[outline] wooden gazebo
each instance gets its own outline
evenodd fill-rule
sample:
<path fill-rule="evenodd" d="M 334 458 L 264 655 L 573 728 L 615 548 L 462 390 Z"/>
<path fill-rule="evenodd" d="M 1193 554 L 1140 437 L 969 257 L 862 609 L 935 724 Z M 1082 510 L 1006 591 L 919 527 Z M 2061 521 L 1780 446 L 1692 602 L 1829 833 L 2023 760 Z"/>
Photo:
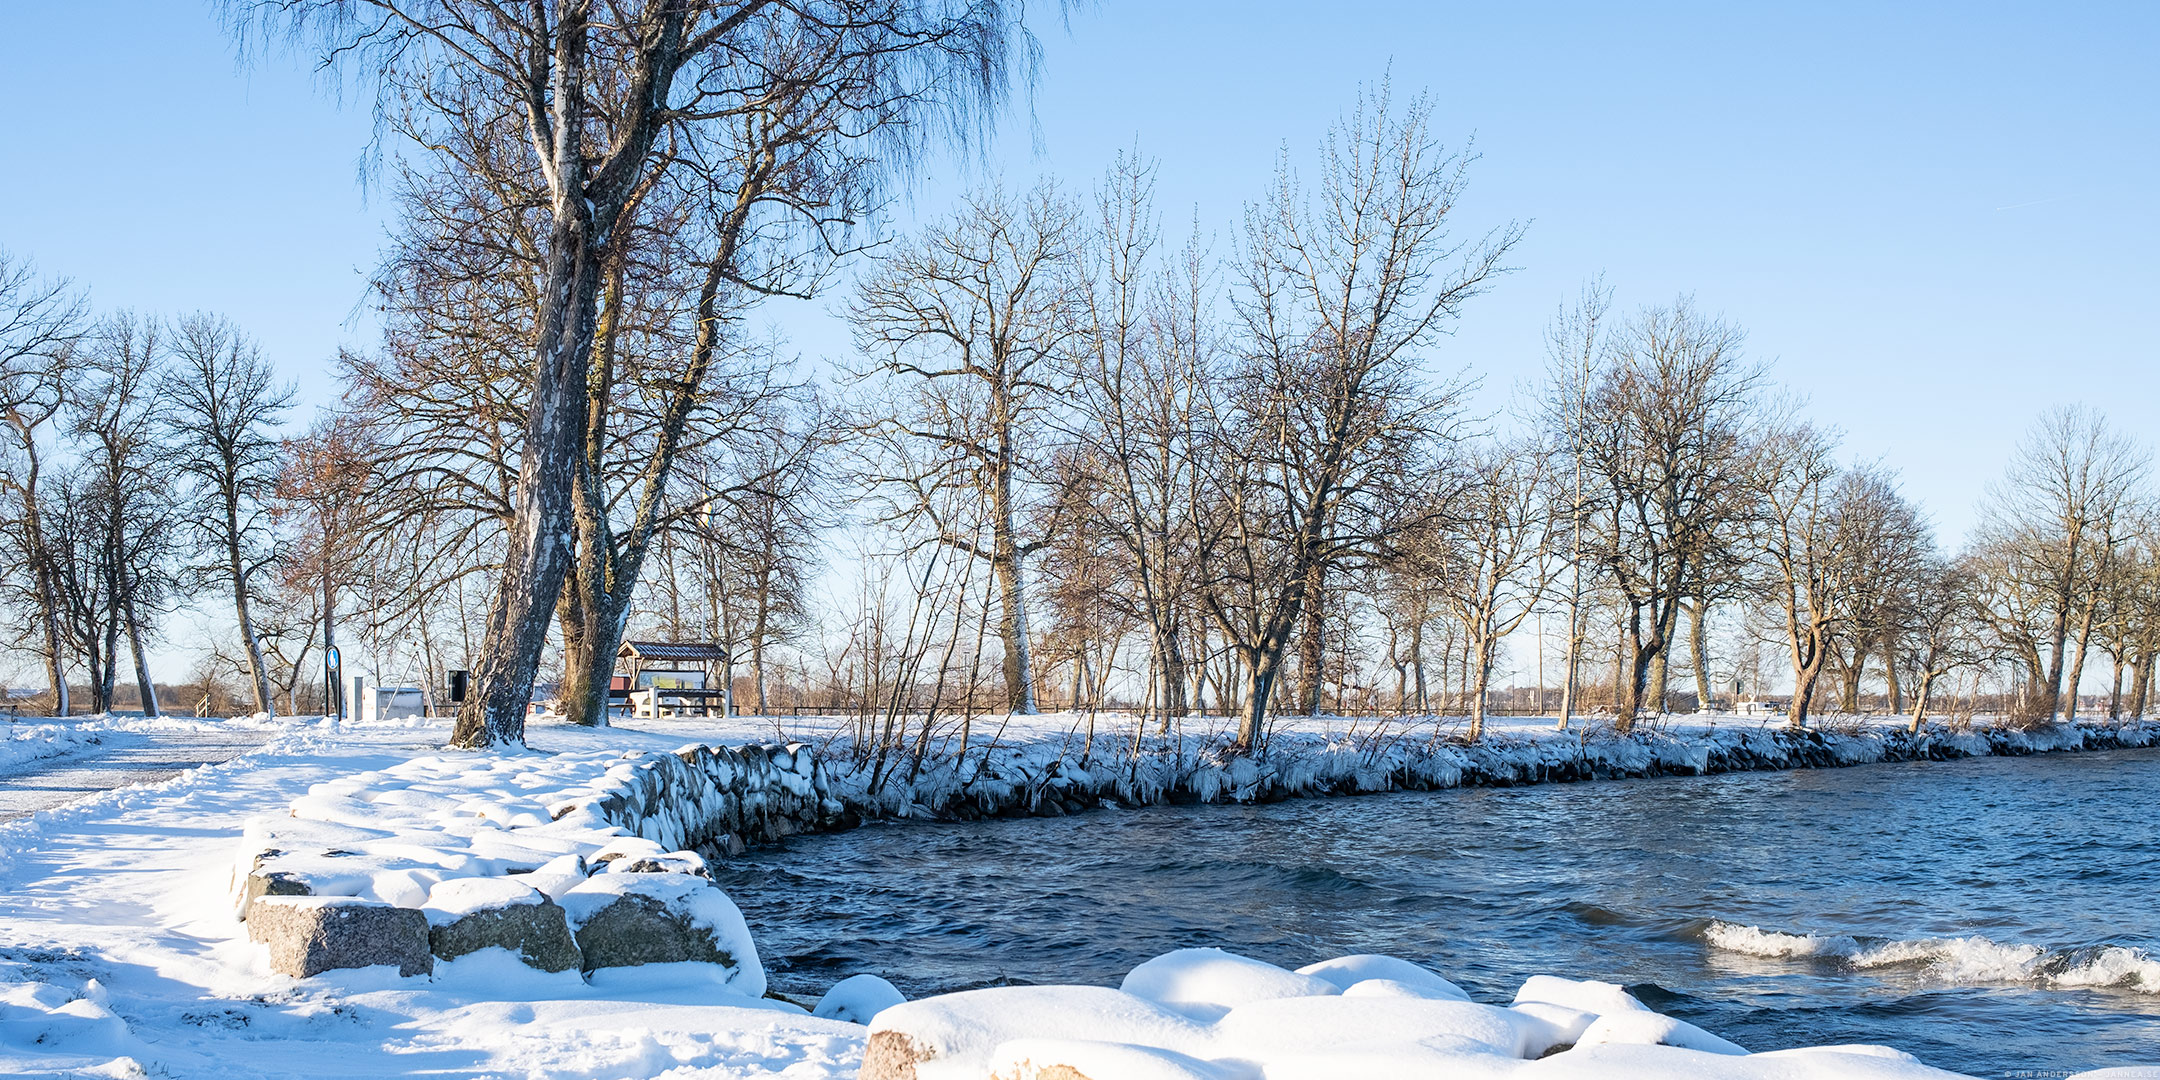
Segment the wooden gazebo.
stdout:
<path fill-rule="evenodd" d="M 617 654 L 617 671 L 610 683 L 610 708 L 618 704 L 639 717 L 727 715 L 731 710 L 725 672 L 729 653 L 719 644 L 690 642 L 624 641 Z"/>

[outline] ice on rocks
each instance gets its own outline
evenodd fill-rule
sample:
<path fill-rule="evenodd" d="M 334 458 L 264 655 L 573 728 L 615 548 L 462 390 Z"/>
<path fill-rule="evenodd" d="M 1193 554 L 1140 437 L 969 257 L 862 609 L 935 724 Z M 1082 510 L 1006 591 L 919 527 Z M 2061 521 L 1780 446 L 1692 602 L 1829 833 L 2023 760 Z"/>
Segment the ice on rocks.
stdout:
<path fill-rule="evenodd" d="M 837 983 L 825 993 L 812 1010 L 812 1016 L 867 1025 L 883 1010 L 902 1003 L 906 1000 L 903 994 L 889 982 L 876 975 L 864 973 L 850 976 Z"/>
<path fill-rule="evenodd" d="M 1308 974 L 1301 974 L 1212 947 L 1177 950 L 1143 963 L 1128 973 L 1121 986 L 1122 991 L 1154 1002 L 1202 1023 L 1216 1021 L 1239 1005 L 1271 999 L 1331 995 L 1340 992 L 1335 984 Z"/>
<path fill-rule="evenodd" d="M 1347 992 L 1356 984 L 1370 980 L 1382 980 L 1410 987 L 1422 992 L 1416 996 L 1468 1001 L 1470 997 L 1459 986 L 1423 966 L 1396 957 L 1376 954 L 1358 954 L 1320 962 L 1298 969 L 1298 973 L 1324 980 Z M 1385 992 L 1375 988 L 1374 993 Z"/>

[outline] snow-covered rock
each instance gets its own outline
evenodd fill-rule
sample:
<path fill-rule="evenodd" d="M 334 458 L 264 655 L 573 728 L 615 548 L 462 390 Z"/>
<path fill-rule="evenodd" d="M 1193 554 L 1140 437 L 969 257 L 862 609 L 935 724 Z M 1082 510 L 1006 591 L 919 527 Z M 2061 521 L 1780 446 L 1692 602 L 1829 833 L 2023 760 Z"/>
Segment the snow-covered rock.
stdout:
<path fill-rule="evenodd" d="M 429 894 L 423 912 L 429 924 L 429 941 L 433 956 L 449 961 L 488 948 L 502 948 L 532 968 L 551 973 L 581 969 L 582 956 L 569 928 L 565 910 L 548 899 L 546 895 L 515 878 L 458 878 L 438 883 Z"/>
<path fill-rule="evenodd" d="M 1122 1043 L 1183 1052 L 1207 1045 L 1207 1028 L 1154 1002 L 1114 989 L 1079 986 L 1014 986 L 965 991 L 896 1005 L 881 1011 L 873 1022 L 860 1076 L 865 1080 L 979 1080 L 993 1067 L 1000 1045 L 1021 1039 Z"/>
<path fill-rule="evenodd" d="M 1331 995 L 1340 992 L 1335 984 L 1308 974 L 1302 974 L 1214 948 L 1194 948 L 1175 951 L 1145 962 L 1132 970 L 1123 981 L 1120 989 L 1203 1023 L 1216 1021 L 1238 1006 L 1263 1000 Z"/>
<path fill-rule="evenodd" d="M 1120 1043 L 1063 1039 L 1018 1039 L 1001 1044 L 990 1054 L 989 1076 L 996 1080 L 1263 1080 L 1259 1071 L 1245 1063 L 1208 1061 L 1164 1049 Z"/>
<path fill-rule="evenodd" d="M 361 899 L 341 897 L 266 897 L 256 900 L 248 924 L 250 939 L 268 946 L 271 970 L 292 977 L 310 977 L 325 971 L 388 965 L 396 968 L 402 977 L 432 972 L 428 919 L 419 911 Z"/>
<path fill-rule="evenodd" d="M 1386 997 L 1350 998 L 1336 995 L 1252 1002 L 1232 1010 L 1217 1023 L 1212 1036 L 1222 1052 L 1267 1060 L 1273 1076 L 1277 1060 L 1320 1063 L 1332 1060 L 1393 1061 L 1429 1061 L 1444 1065 L 1446 1056 L 1481 1055 L 1516 1059 L 1537 1057 L 1561 1041 L 1557 1029 L 1538 1018 L 1500 1007 L 1463 1001 Z"/>
<path fill-rule="evenodd" d="M 749 995 L 763 993 L 763 974 L 739 914 L 723 894 L 681 884 L 710 878 L 694 843 L 739 851 L 745 837 L 772 839 L 837 821 L 839 803 L 828 796 L 822 767 L 806 746 L 733 748 L 692 745 L 673 753 L 590 751 L 537 755 L 419 757 L 385 769 L 316 784 L 284 816 L 251 819 L 233 868 L 233 906 L 247 920 L 266 896 L 340 898 L 427 911 L 445 959 L 498 945 L 550 972 L 574 963 L 587 968 L 698 960 L 720 962 Z M 600 946 L 576 960 L 587 936 Z M 566 921 L 548 901 L 572 906 Z M 595 873 L 616 883 L 593 885 Z M 459 904 L 480 905 L 447 915 Z"/>
<path fill-rule="evenodd" d="M 1614 1043 L 1673 1046 L 1715 1054 L 1742 1055 L 1748 1053 L 1744 1048 L 1676 1018 L 1648 1011 L 1626 1011 L 1602 1014 L 1573 1041 L 1580 1046 Z"/>
<path fill-rule="evenodd" d="M 1126 983 L 1161 997 L 1082 986 L 1003 987 L 937 996 L 887 1007 L 874 1019 L 860 1077 L 869 1080 L 1388 1080 L 1433 1076 L 1563 1078 L 1582 1080 L 1941 1080 L 1951 1076 L 1886 1047 L 1818 1046 L 1756 1055 L 1687 1023 L 1651 1010 L 1617 984 L 1538 976 L 1527 981 L 1513 1006 L 1496 1006 L 1440 995 L 1455 985 L 1406 961 L 1380 956 L 1348 957 L 1307 967 L 1350 983 L 1343 993 L 1313 974 L 1330 992 L 1272 997 L 1255 990 L 1290 988 L 1289 972 L 1217 950 L 1180 950 L 1137 967 Z M 1198 1021 L 1170 1005 L 1215 1007 L 1232 994 L 1245 998 L 1209 1022 Z"/>
<path fill-rule="evenodd" d="M 0 1062 L 34 1053 L 43 1056 L 63 1055 L 94 1060 L 113 1058 L 106 1066 L 106 1075 L 144 1075 L 134 1058 L 114 1056 L 142 1052 L 126 1022 L 102 1002 L 102 989 L 93 978 L 82 995 L 44 982 L 0 983 Z M 0 1068 L 11 1074 L 18 1070 L 0 1063 Z"/>
<path fill-rule="evenodd" d="M 726 974 L 727 988 L 748 997 L 761 997 L 766 989 L 766 978 L 755 946 L 738 906 L 708 880 L 687 874 L 662 873 L 648 874 L 597 874 L 561 895 L 560 903 L 568 915 L 586 970 L 693 961 L 718 965 Z"/>
<path fill-rule="evenodd" d="M 1422 966 L 1396 957 L 1374 954 L 1357 954 L 1320 962 L 1298 969 L 1298 973 L 1327 981 L 1347 993 L 1357 984 L 1373 980 L 1382 980 L 1421 991 L 1418 996 L 1467 1001 L 1470 997 L 1459 986 Z M 1367 991 L 1376 994 L 1388 993 L 1387 989 L 1376 987 Z"/>
<path fill-rule="evenodd" d="M 875 975 L 864 973 L 847 977 L 836 984 L 825 993 L 812 1010 L 812 1016 L 867 1025 L 882 1011 L 905 1001 L 905 996 L 889 982 Z"/>

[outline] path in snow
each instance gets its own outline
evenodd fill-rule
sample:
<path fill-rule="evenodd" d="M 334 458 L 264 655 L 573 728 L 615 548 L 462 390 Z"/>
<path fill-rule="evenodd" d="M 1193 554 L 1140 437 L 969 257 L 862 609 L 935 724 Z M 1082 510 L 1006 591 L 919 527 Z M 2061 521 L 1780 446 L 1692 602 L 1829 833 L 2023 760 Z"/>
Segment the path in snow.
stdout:
<path fill-rule="evenodd" d="M 55 757 L 35 760 L 0 770 L 0 822 L 12 820 L 102 791 L 168 780 L 193 767 L 226 761 L 261 746 L 273 733 L 268 730 L 238 730 L 204 732 L 168 731 L 108 734 L 102 744 Z"/>

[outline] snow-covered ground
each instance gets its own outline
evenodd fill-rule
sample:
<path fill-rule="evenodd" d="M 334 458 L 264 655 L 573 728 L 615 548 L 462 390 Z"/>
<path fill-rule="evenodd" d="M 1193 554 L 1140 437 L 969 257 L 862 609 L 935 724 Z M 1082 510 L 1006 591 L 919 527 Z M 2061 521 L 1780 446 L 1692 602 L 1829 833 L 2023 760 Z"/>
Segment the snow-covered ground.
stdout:
<path fill-rule="evenodd" d="M 7 720 L 0 722 L 0 771 L 7 771 L 33 761 L 78 751 L 98 744 L 101 740 L 101 729 L 95 725 Z"/>
<path fill-rule="evenodd" d="M 883 765 L 849 752 L 849 719 L 639 721 L 600 731 L 536 722 L 529 754 L 445 755 L 443 722 L 230 721 L 268 734 L 260 750 L 156 784 L 111 791 L 0 826 L 0 1075 L 213 1076 L 766 1077 L 819 1080 L 856 1076 L 871 1029 L 732 992 L 712 965 L 688 964 L 541 974 L 495 949 L 436 964 L 434 974 L 401 978 L 383 967 L 297 980 L 276 974 L 233 911 L 232 858 L 248 818 L 313 813 L 350 825 L 356 776 L 407 777 L 379 822 L 393 834 L 458 815 L 518 829 L 552 820 L 563 790 L 603 794 L 625 751 L 673 751 L 689 743 L 800 740 L 821 748 L 854 798 L 884 800 L 898 811 L 1109 767 L 1136 793 L 1216 768 L 1225 793 L 1251 781 L 1219 754 L 1223 722 L 1190 723 L 1163 736 L 1104 718 L 1090 741 L 1084 717 L 1056 716 L 978 724 L 965 762 L 945 753 Z M 1092 1080 L 1235 1080 L 1390 1074 L 1445 1065 L 1466 1075 L 1771 1077 L 1940 1076 L 1886 1050 L 1726 1057 L 1710 1036 L 1616 1001 L 1599 1011 L 1552 998 L 1599 991 L 1552 985 L 1515 1003 L 1467 1004 L 1410 992 L 1421 979 L 1398 972 L 1347 996 L 1348 985 L 1285 994 L 1315 977 L 1233 964 L 1228 976 L 1185 959 L 1129 981 L 1118 1009 L 1172 1015 L 1154 1028 L 1105 1028 L 1085 1000 L 1116 991 L 1081 988 L 1008 1010 L 993 998 L 931 999 L 877 1016 L 879 1027 L 934 1039 L 954 1029 L 975 1032 L 922 1075 L 1032 1077 L 1074 1053 L 1097 1065 Z M 1499 720 L 1483 751 L 1435 742 L 1430 725 L 1322 719 L 1280 729 L 1272 750 L 1280 768 L 1379 784 L 1411 763 L 1540 761 L 1583 752 L 1582 734 L 1551 732 L 1549 722 Z M 1691 719 L 1645 739 L 1611 743 L 1613 754 L 1684 766 L 1756 736 L 1757 723 Z M 1734 927 L 1720 947 L 1758 950 L 1847 948 Z M 866 1020 L 886 1001 L 875 985 L 838 992 L 821 1013 Z M 1554 1028 L 1580 1042 L 1598 1025 L 1600 1045 L 1529 1061 L 1519 1052 Z M 544 777 L 529 807 L 503 796 L 508 775 Z M 1356 1032 L 1356 1061 L 1325 1053 L 1326 1033 Z M 993 1033 L 968 1018 L 987 999 L 1000 1019 Z M 113 721 L 132 730 L 207 721 Z M 482 806 L 456 796 L 494 792 Z"/>
<path fill-rule="evenodd" d="M 705 965 L 605 975 L 589 984 L 575 972 L 547 976 L 488 952 L 438 965 L 433 976 L 402 979 L 380 968 L 297 980 L 269 973 L 264 949 L 250 942 L 230 903 L 230 855 L 249 816 L 282 813 L 314 785 L 435 755 L 447 731 L 441 724 L 368 726 L 294 723 L 258 751 L 163 783 L 108 792 L 0 828 L 0 1075 L 235 1077 L 515 1076 L 564 1078 L 685 1076 L 822 1078 L 852 1076 L 863 1045 L 863 1028 L 722 991 Z"/>

